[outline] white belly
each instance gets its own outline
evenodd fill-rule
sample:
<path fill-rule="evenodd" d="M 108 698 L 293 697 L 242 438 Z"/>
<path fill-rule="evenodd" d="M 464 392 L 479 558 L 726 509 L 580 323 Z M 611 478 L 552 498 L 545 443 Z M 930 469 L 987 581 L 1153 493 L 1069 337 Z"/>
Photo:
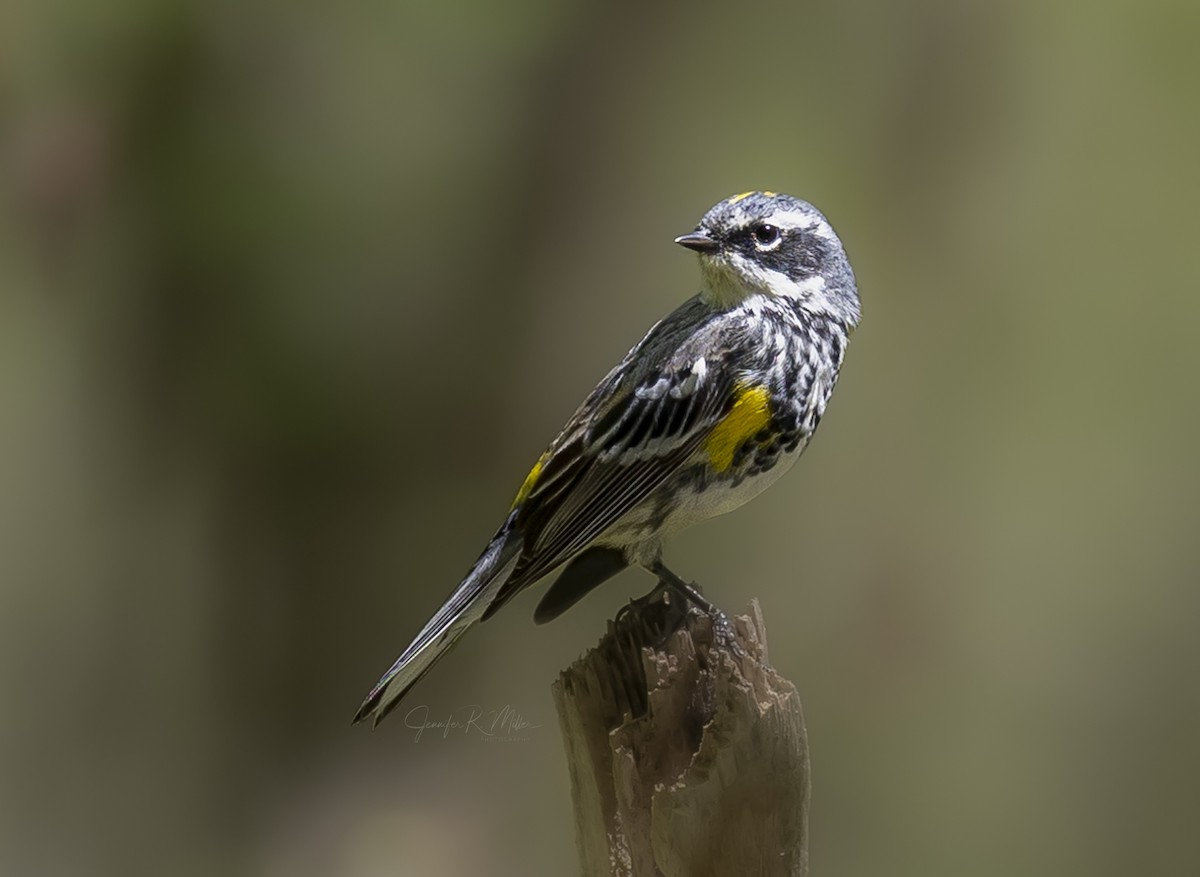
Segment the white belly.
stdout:
<path fill-rule="evenodd" d="M 687 490 L 679 495 L 675 509 L 664 523 L 664 533 L 675 532 L 710 518 L 730 512 L 756 497 L 787 472 L 793 466 L 803 450 L 804 442 L 794 452 L 781 456 L 777 464 L 768 470 L 745 478 L 735 485 L 712 486 L 704 490 Z"/>
<path fill-rule="evenodd" d="M 782 476 L 795 464 L 807 443 L 803 440 L 792 452 L 783 454 L 772 468 L 763 472 L 745 477 L 739 481 L 710 483 L 703 490 L 694 484 L 680 488 L 663 486 L 606 531 L 596 542 L 618 546 L 640 543 L 648 539 L 658 540 L 695 524 L 738 508 L 761 493 Z M 662 509 L 664 504 L 670 506 L 664 519 Z"/>

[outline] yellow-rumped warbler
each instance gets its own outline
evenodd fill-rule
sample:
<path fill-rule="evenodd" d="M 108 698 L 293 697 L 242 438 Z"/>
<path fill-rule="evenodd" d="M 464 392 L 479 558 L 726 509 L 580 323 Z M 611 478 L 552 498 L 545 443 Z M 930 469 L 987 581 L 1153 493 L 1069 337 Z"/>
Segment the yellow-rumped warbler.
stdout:
<path fill-rule="evenodd" d="M 734 509 L 760 493 L 794 463 L 817 427 L 836 382 L 850 333 L 861 318 L 854 276 L 840 240 L 822 214 L 803 200 L 770 192 L 748 192 L 722 201 L 709 210 L 694 231 L 675 240 L 700 255 L 703 290 L 658 323 L 593 390 L 527 475 L 502 526 L 468 574 L 368 695 L 355 718 L 381 720 L 471 625 L 490 616 L 520 590 L 567 564 L 534 611 L 538 624 L 554 618 L 595 587 L 629 565 L 641 566 L 667 585 L 690 590 L 661 560 L 662 537 L 699 521 Z"/>

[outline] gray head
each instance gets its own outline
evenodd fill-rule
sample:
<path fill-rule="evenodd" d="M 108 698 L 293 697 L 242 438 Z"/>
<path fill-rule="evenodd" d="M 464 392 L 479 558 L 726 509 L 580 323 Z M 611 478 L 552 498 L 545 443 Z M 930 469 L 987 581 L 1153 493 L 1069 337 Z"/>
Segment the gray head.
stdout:
<path fill-rule="evenodd" d="M 755 295 L 786 296 L 799 302 L 807 311 L 831 317 L 854 327 L 861 315 L 853 273 L 841 242 L 823 215 L 809 203 L 788 195 L 766 192 L 748 192 L 726 199 L 708 210 L 694 232 L 677 238 L 676 242 L 699 253 L 704 283 L 701 297 L 714 307 L 729 308 Z"/>

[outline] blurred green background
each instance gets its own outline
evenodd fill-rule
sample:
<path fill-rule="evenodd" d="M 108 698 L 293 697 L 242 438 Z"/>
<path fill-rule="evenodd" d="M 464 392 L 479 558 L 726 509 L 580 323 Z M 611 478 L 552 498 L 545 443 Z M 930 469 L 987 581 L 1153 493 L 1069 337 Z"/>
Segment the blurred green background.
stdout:
<path fill-rule="evenodd" d="M 477 629 L 411 696 L 434 715 L 510 705 L 535 725 L 519 743 L 413 734 L 399 712 L 374 734 L 348 725 L 361 697 L 476 557 L 535 457 L 582 396 L 649 324 L 697 289 L 696 261 L 670 243 L 718 199 L 752 187 L 787 191 L 815 202 L 842 234 L 858 274 L 865 313 L 821 434 L 790 477 L 746 509 L 677 538 L 667 557 L 730 610 L 761 598 L 775 663 L 803 695 L 814 763 L 812 868 L 821 875 L 1195 874 L 1200 802 L 1200 464 L 1200 263 L 1195 256 L 1200 150 L 1200 6 L 1193 2 L 628 3 L 162 3 L 17 0 L 0 8 L 0 867 L 3 875 L 516 875 L 575 873 L 567 772 L 548 689 L 558 670 L 595 642 L 613 611 L 651 582 L 631 571 L 546 628 L 531 625 L 538 588 Z"/>

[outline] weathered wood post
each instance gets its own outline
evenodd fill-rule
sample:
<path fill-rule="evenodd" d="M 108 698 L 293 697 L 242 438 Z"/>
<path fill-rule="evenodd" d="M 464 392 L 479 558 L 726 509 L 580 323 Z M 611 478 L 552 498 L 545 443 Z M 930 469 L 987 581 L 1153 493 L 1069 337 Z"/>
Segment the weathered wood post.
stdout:
<path fill-rule="evenodd" d="M 582 873 L 588 877 L 703 877 L 709 875 L 805 875 L 808 869 L 807 838 L 809 767 L 802 709 L 795 687 L 768 664 L 764 622 L 756 600 L 744 616 L 717 619 L 691 606 L 677 630 L 663 640 L 663 632 L 680 619 L 680 597 L 662 590 L 653 599 L 620 613 L 598 645 L 562 673 L 552 689 L 570 766 L 577 841 Z"/>

